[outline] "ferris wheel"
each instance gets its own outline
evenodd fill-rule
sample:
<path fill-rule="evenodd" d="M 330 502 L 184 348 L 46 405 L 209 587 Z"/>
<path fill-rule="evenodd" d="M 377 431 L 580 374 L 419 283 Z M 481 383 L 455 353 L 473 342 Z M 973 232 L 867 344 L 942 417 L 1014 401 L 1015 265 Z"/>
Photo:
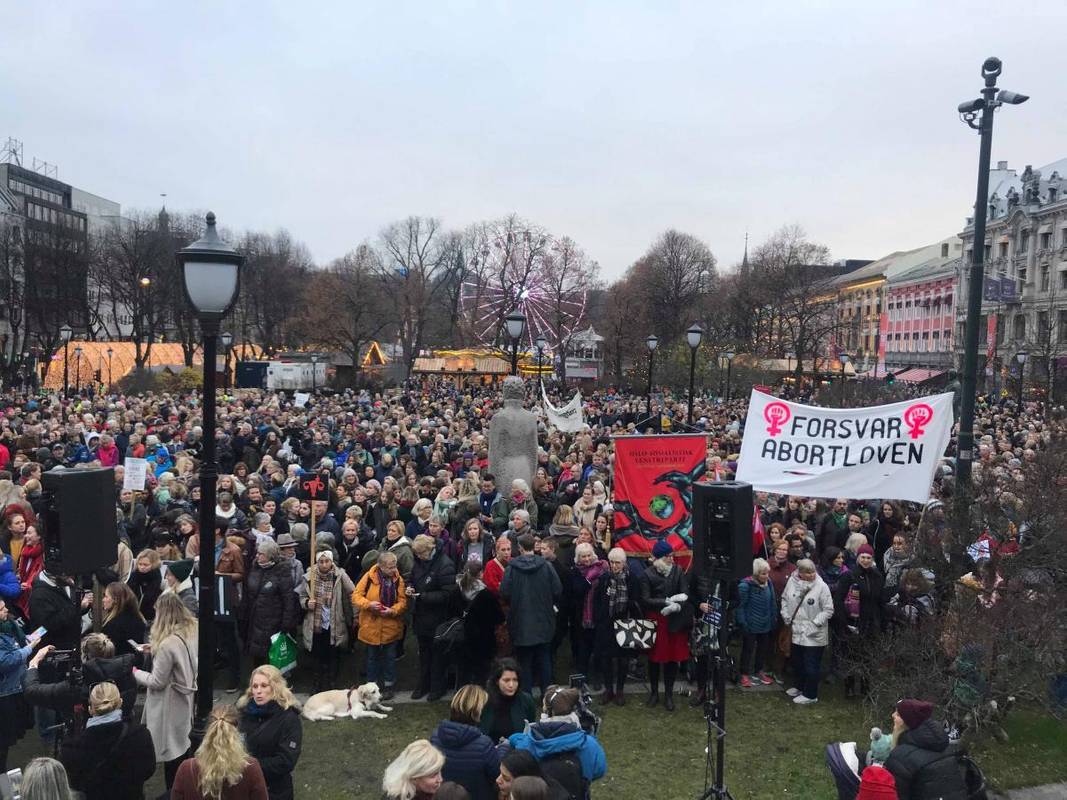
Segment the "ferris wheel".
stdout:
<path fill-rule="evenodd" d="M 551 350 L 558 352 L 560 345 L 566 342 L 583 320 L 587 300 L 585 288 L 573 288 L 567 279 L 557 280 L 552 259 L 555 243 L 527 230 L 496 237 L 482 252 L 480 262 L 472 262 L 474 276 L 463 283 L 461 298 L 463 313 L 470 331 L 479 342 L 490 347 L 501 347 L 508 342 L 503 321 L 514 310 L 520 311 L 527 319 L 521 346 L 533 349 L 538 338 L 543 337 Z"/>

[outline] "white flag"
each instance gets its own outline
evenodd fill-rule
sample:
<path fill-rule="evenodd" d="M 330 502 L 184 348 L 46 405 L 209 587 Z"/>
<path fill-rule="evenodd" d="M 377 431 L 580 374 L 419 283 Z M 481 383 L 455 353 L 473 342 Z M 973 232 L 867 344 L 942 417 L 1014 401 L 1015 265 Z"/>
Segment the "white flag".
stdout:
<path fill-rule="evenodd" d="M 542 388 L 542 401 L 546 416 L 550 424 L 562 432 L 573 433 L 582 431 L 586 427 L 582 406 L 580 390 L 566 405 L 558 408 L 552 405 L 543 387 Z"/>
<path fill-rule="evenodd" d="M 751 396 L 736 478 L 752 484 L 755 490 L 805 496 L 862 499 L 872 498 L 903 500 L 924 503 L 929 499 L 934 473 L 949 441 L 953 421 L 952 393 L 948 393 L 887 405 L 850 409 L 822 408 L 793 403 L 753 390 Z"/>

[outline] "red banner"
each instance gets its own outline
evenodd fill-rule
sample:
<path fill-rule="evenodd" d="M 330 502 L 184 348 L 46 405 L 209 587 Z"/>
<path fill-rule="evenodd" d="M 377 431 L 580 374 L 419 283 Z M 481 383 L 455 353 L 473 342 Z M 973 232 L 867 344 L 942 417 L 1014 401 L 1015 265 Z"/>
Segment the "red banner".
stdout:
<path fill-rule="evenodd" d="M 692 545 L 691 527 L 692 483 L 704 477 L 707 447 L 705 434 L 681 434 L 650 436 L 623 436 L 615 438 L 615 464 L 613 497 L 615 542 L 623 549 L 636 554 L 648 554 L 657 540 L 666 539 L 675 550 L 690 550 Z"/>
<path fill-rule="evenodd" d="M 995 357 L 997 342 L 997 313 L 991 313 L 987 319 L 987 359 L 991 361 Z"/>

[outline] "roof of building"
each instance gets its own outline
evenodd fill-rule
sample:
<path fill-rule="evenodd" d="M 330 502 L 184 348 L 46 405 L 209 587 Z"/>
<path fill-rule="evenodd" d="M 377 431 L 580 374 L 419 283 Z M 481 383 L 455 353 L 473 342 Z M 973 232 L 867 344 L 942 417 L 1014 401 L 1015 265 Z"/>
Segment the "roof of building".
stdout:
<path fill-rule="evenodd" d="M 598 342 L 604 342 L 604 337 L 596 333 L 592 325 L 587 328 L 572 335 L 571 341 L 575 343 Z"/>
<path fill-rule="evenodd" d="M 960 238 L 954 235 L 934 243 L 910 250 L 894 252 L 865 266 L 840 276 L 833 281 L 834 285 L 840 288 L 846 288 L 851 285 L 879 278 L 892 278 L 940 256 L 943 244 L 950 244 L 950 256 L 954 245 L 959 247 Z"/>
<path fill-rule="evenodd" d="M 961 261 L 961 256 L 955 255 L 947 258 L 937 257 L 929 260 L 915 267 L 897 275 L 888 281 L 890 287 L 895 287 L 932 280 L 954 274 Z"/>
<path fill-rule="evenodd" d="M 1019 205 L 1025 206 L 1024 181 L 1025 172 L 1020 175 L 1016 169 L 1007 168 L 1007 162 L 998 162 L 997 167 L 990 170 L 988 198 L 996 203 L 994 218 L 1006 215 L 1009 209 L 1008 195 L 1013 192 L 1019 195 Z M 1059 190 L 1057 200 L 1063 199 L 1063 193 L 1067 188 L 1067 158 L 1063 158 L 1040 167 L 1034 170 L 1028 165 L 1032 175 L 1037 175 L 1042 202 L 1047 202 L 1050 180 L 1055 173 L 1062 181 L 1056 185 Z M 968 227 L 973 226 L 973 217 L 968 217 Z"/>

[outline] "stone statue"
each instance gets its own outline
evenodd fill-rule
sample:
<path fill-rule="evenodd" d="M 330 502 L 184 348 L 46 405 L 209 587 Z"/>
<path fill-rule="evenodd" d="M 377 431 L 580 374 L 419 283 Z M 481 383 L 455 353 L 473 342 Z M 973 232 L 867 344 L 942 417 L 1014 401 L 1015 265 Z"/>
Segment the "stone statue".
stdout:
<path fill-rule="evenodd" d="M 508 376 L 503 383 L 504 408 L 492 415 L 489 427 L 489 469 L 496 479 L 497 490 L 505 497 L 511 495 L 511 482 L 515 479 L 522 479 L 531 487 L 537 461 L 537 421 L 535 415 L 523 407 L 525 392 L 523 381 L 515 376 Z"/>
<path fill-rule="evenodd" d="M 1019 196 L 1018 192 L 1013 187 L 1009 187 L 1007 194 L 1007 199 L 1009 210 L 1017 206 L 1019 202 Z"/>

